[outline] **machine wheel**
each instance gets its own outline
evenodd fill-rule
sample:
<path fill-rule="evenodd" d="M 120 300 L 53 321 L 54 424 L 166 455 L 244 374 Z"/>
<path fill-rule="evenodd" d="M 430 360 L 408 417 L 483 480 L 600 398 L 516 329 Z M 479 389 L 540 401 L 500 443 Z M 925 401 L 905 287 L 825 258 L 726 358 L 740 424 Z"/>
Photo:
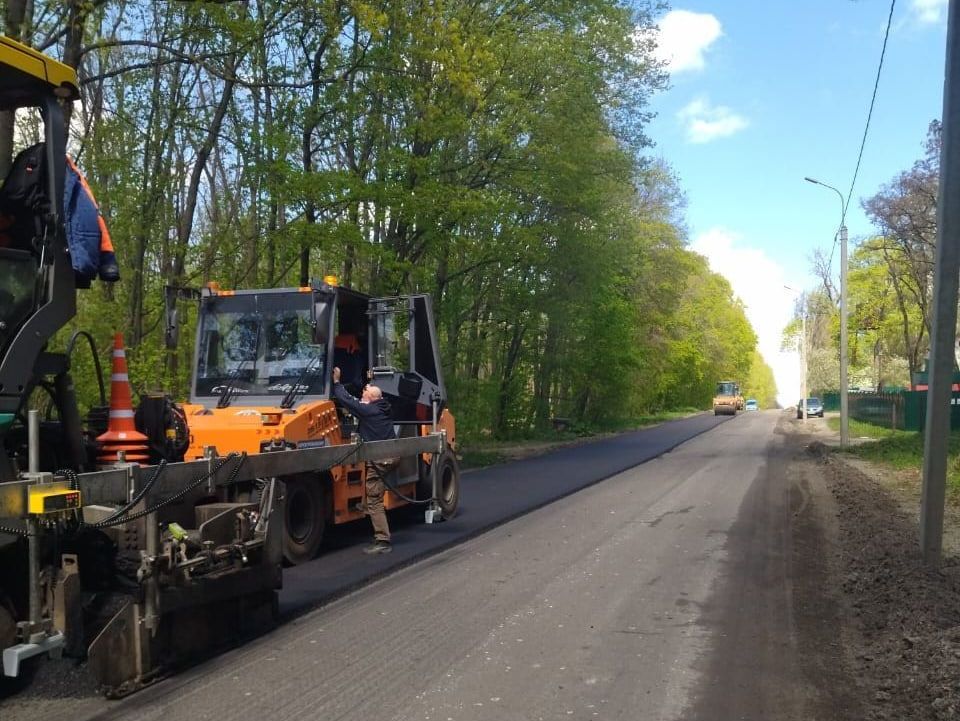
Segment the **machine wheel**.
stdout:
<path fill-rule="evenodd" d="M 445 518 L 452 518 L 457 514 L 457 510 L 460 506 L 460 467 L 457 463 L 457 458 L 453 455 L 453 451 L 443 454 L 443 461 L 440 466 L 440 508 Z"/>
<path fill-rule="evenodd" d="M 21 663 L 20 674 L 17 678 L 11 678 L 4 676 L 0 668 L 0 700 L 21 691 L 28 685 L 37 665 L 36 659 L 30 659 L 25 663 Z M 16 621 L 12 604 L 0 588 L 0 650 L 14 643 L 16 639 Z"/>
<path fill-rule="evenodd" d="M 440 479 L 440 492 L 439 505 L 444 518 L 450 519 L 456 514 L 459 504 L 459 466 L 452 451 L 448 450 L 443 456 L 439 469 Z"/>
<path fill-rule="evenodd" d="M 286 488 L 283 549 L 284 560 L 291 565 L 302 564 L 312 559 L 317 555 L 323 539 L 327 518 L 327 485 L 317 476 L 304 475 L 284 478 Z"/>
<path fill-rule="evenodd" d="M 16 623 L 11 606 L 5 602 L 5 597 L 1 589 L 0 592 L 0 649 L 13 645 L 16 639 Z"/>
<path fill-rule="evenodd" d="M 460 489 L 459 484 L 459 467 L 452 449 L 448 447 L 443 456 L 439 470 L 440 476 L 440 494 L 439 505 L 444 518 L 451 518 L 456 514 L 459 504 Z M 429 499 L 432 494 L 432 481 L 429 471 L 429 466 L 422 466 L 424 472 L 417 486 L 417 499 Z"/>

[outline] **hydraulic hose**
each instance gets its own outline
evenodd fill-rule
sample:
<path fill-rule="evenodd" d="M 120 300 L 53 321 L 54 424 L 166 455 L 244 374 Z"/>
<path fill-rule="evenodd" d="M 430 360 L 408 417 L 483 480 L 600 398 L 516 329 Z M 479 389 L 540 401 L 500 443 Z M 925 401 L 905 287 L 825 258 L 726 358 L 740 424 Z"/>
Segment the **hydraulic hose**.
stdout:
<path fill-rule="evenodd" d="M 409 497 L 400 492 L 397 487 L 388 480 L 386 475 L 376 463 L 369 461 L 372 465 L 376 466 L 384 483 L 387 488 L 398 497 L 407 502 L 412 504 L 425 505 L 435 501 L 440 501 L 434 497 L 427 499 L 417 499 Z M 335 466 L 340 465 L 348 459 L 357 450 L 366 442 L 361 439 L 359 443 L 342 457 L 333 464 Z"/>
<path fill-rule="evenodd" d="M 403 494 L 393 483 L 389 481 L 386 474 L 375 463 L 371 462 L 372 465 L 376 466 L 387 489 L 391 491 L 396 496 L 409 503 L 419 505 L 425 505 L 440 500 L 435 497 L 432 497 L 428 499 L 417 499 L 409 497 Z"/>
<path fill-rule="evenodd" d="M 99 527 L 107 527 L 113 521 L 129 513 L 132 508 L 143 499 L 159 478 L 166 467 L 167 462 L 164 458 L 156 467 L 150 477 L 146 482 L 128 503 L 114 512 L 109 516 L 96 524 L 91 524 Z"/>
<path fill-rule="evenodd" d="M 99 387 L 100 405 L 105 407 L 107 404 L 103 374 L 94 339 L 89 332 L 81 330 L 73 333 L 66 346 L 66 354 L 69 360 L 72 354 L 76 343 L 79 337 L 85 338 L 88 342 L 90 348 L 96 371 L 96 375 Z"/>
<path fill-rule="evenodd" d="M 166 506 L 177 502 L 193 490 L 217 474 L 230 461 L 236 459 L 237 463 L 231 471 L 225 485 L 230 485 L 234 483 L 239 472 L 246 460 L 248 454 L 244 453 L 232 453 L 222 457 L 212 469 L 196 479 L 172 496 L 150 507 L 129 515 L 119 517 L 115 514 L 108 518 L 93 524 L 83 524 L 87 527 L 94 528 L 103 528 L 123 524 L 140 518 L 156 511 Z M 150 481 L 155 481 L 159 476 L 164 463 L 160 465 Z"/>

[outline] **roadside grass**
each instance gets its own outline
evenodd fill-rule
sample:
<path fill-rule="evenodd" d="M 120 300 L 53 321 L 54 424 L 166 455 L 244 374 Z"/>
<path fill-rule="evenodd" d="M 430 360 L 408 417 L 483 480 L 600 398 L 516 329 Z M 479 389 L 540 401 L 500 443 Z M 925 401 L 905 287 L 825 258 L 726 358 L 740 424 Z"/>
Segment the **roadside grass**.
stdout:
<path fill-rule="evenodd" d="M 590 429 L 588 435 L 607 432 L 624 432 L 637 429 L 666 421 L 678 419 L 704 412 L 703 409 L 688 407 L 680 409 L 638 416 L 631 419 L 606 424 Z"/>
<path fill-rule="evenodd" d="M 493 465 L 504 462 L 508 457 L 494 450 L 474 447 L 464 446 L 460 454 L 460 464 L 462 468 L 479 468 Z"/>
<path fill-rule="evenodd" d="M 856 437 L 865 437 L 877 439 L 883 439 L 899 437 L 908 437 L 919 434 L 908 431 L 897 431 L 881 426 L 856 420 L 851 418 L 848 422 L 850 435 Z M 836 432 L 840 431 L 840 417 L 829 417 L 826 422 L 829 428 Z"/>
<path fill-rule="evenodd" d="M 459 452 L 461 468 L 480 468 L 546 452 L 554 448 L 579 440 L 614 433 L 627 432 L 666 421 L 678 419 L 703 412 L 703 409 L 685 408 L 683 409 L 640 416 L 627 420 L 601 424 L 572 424 L 564 430 L 556 431 L 548 429 L 530 432 L 523 437 L 506 438 L 497 440 L 469 438 L 462 441 Z"/>
<path fill-rule="evenodd" d="M 924 447 L 924 433 L 912 431 L 898 431 L 850 419 L 849 426 L 851 436 L 867 437 L 875 440 L 848 448 L 845 452 L 872 462 L 876 462 L 897 470 L 909 469 L 919 471 L 922 466 Z M 960 501 L 960 430 L 950 434 L 948 449 L 947 482 L 952 501 Z M 830 418 L 827 422 L 831 430 L 840 431 L 840 418 Z"/>

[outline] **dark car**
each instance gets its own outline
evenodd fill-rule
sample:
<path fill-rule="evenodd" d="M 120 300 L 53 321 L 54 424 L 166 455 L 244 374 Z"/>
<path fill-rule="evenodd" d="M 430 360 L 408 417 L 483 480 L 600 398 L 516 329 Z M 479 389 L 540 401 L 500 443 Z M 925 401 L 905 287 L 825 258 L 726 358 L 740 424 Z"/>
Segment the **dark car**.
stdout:
<path fill-rule="evenodd" d="M 824 417 L 824 410 L 820 399 L 814 397 L 806 398 L 806 409 L 808 417 L 816 416 L 822 418 Z M 804 407 L 802 398 L 797 405 L 797 418 L 802 420 Z"/>

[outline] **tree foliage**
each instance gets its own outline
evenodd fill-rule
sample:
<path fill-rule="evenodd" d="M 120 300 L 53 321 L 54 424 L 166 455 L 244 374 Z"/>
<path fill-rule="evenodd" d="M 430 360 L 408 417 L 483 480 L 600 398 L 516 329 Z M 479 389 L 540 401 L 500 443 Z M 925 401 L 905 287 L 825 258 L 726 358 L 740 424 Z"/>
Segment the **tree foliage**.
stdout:
<path fill-rule="evenodd" d="M 758 351 L 754 351 L 750 371 L 743 388 L 744 397 L 756 399 L 760 408 L 777 408 L 777 389 L 773 371 Z"/>
<path fill-rule="evenodd" d="M 162 349 L 162 286 L 218 282 L 225 287 L 291 286 L 333 272 L 345 284 L 373 294 L 430 291 L 435 299 L 444 370 L 462 434 L 523 435 L 561 415 L 589 425 L 617 424 L 654 410 L 707 405 L 719 377 L 747 378 L 755 365 L 756 338 L 729 286 L 684 245 L 681 191 L 667 165 L 646 158 L 650 95 L 665 87 L 666 77 L 654 57 L 656 1 L 550 0 L 531 2 L 364 0 L 251 0 L 236 3 L 102 0 L 80 3 L 28 2 L 12 23 L 9 2 L 6 31 L 78 67 L 83 99 L 72 115 L 73 149 L 87 172 L 112 231 L 125 280 L 114 289 L 95 289 L 83 295 L 78 323 L 93 328 L 102 345 L 115 328 L 128 334 L 132 377 L 180 396 L 186 392 L 192 355 L 187 342 L 174 354 Z M 13 146 L 13 129 L 0 123 L 0 157 Z M 93 382 L 78 372 L 80 392 L 89 400 Z"/>

